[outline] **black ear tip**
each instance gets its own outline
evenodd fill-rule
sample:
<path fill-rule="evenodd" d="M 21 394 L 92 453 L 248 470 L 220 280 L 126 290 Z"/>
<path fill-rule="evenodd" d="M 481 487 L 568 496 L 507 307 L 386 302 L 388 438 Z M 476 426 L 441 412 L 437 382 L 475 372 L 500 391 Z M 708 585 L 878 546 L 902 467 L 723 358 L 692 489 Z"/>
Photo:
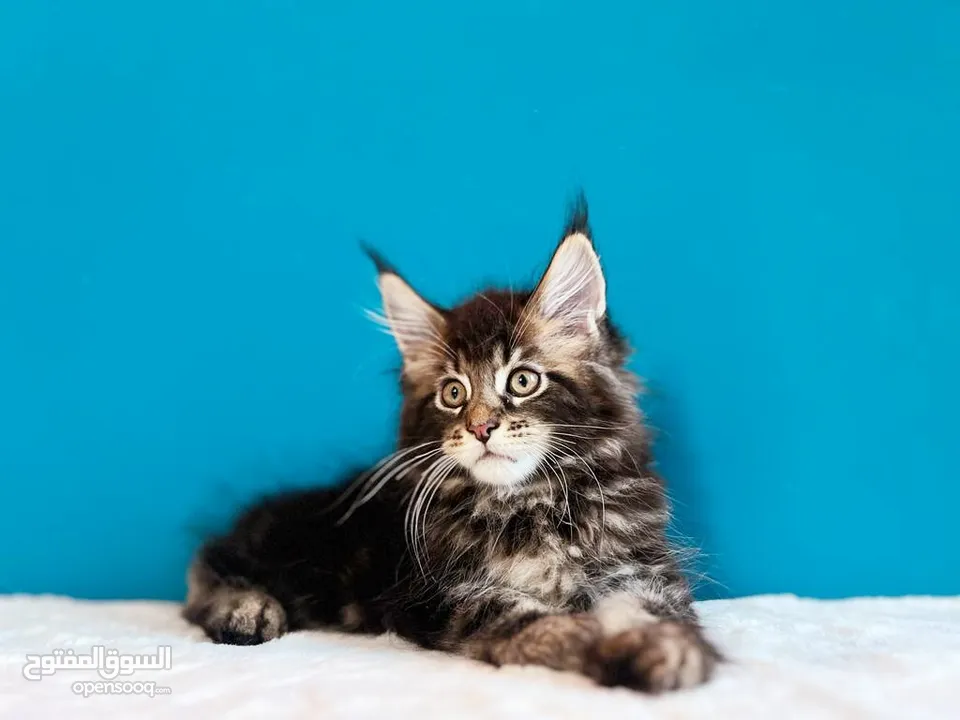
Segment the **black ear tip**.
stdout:
<path fill-rule="evenodd" d="M 591 231 L 589 224 L 589 216 L 587 199 L 584 190 L 579 189 L 569 204 L 568 218 L 564 233 L 564 237 L 574 234 L 583 234 L 588 238 L 592 238 Z"/>
<path fill-rule="evenodd" d="M 362 250 L 375 265 L 378 274 L 391 273 L 396 274 L 396 270 L 379 252 L 365 241 L 361 241 L 360 246 Z"/>

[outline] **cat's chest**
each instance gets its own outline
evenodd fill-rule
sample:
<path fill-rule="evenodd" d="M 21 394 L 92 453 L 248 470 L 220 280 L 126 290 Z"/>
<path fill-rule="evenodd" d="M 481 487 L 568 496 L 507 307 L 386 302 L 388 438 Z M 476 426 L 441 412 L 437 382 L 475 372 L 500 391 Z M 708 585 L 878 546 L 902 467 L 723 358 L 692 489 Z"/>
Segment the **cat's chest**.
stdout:
<path fill-rule="evenodd" d="M 569 527 L 558 526 L 555 517 L 548 513 L 533 513 L 517 515 L 486 543 L 482 569 L 488 582 L 536 597 L 547 603 L 564 603 L 581 589 L 587 581 L 585 567 L 588 557 L 594 553 L 584 545 L 585 538 L 569 531 Z"/>
<path fill-rule="evenodd" d="M 451 559 L 444 566 L 454 577 L 465 578 L 481 585 L 513 590 L 548 604 L 564 605 L 583 591 L 588 582 L 588 566 L 599 560 L 601 553 L 600 513 L 586 503 L 570 508 L 536 500 L 510 507 L 495 503 L 487 507 L 477 503 L 470 513 L 456 518 L 451 514 L 447 528 L 437 525 L 443 536 L 443 557 Z"/>
<path fill-rule="evenodd" d="M 492 553 L 487 557 L 484 569 L 488 581 L 496 586 L 509 588 L 549 603 L 563 604 L 584 586 L 586 579 L 581 549 L 570 543 L 560 543 L 555 546 L 551 543 L 530 551 L 520 550 L 509 553 Z"/>

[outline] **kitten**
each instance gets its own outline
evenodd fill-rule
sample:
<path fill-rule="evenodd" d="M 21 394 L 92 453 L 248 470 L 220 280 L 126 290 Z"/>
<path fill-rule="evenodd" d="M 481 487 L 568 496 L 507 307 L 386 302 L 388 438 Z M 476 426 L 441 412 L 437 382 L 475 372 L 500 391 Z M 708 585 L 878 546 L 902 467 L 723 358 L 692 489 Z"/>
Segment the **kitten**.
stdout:
<path fill-rule="evenodd" d="M 697 685 L 707 679 L 721 656 L 703 636 L 691 604 L 691 593 L 664 534 L 669 515 L 662 482 L 653 469 L 648 437 L 636 401 L 638 381 L 625 367 L 629 349 L 607 314 L 604 277 L 591 238 L 585 201 L 578 202 L 545 274 L 532 292 L 490 290 L 448 310 L 429 303 L 374 252 L 385 318 L 402 356 L 399 451 L 343 488 L 297 491 L 269 498 L 247 511 L 228 534 L 205 544 L 191 568 L 184 616 L 221 644 L 258 644 L 297 629 L 322 627 L 364 633 L 394 632 L 426 648 L 442 649 L 497 665 L 528 664 L 581 673 L 599 682 L 654 692 Z"/>

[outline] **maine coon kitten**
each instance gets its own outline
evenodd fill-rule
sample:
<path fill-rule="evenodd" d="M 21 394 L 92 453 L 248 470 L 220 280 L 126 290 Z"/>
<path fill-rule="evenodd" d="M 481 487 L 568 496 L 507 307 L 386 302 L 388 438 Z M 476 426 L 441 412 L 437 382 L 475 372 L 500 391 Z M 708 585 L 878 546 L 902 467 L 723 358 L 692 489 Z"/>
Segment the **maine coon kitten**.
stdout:
<path fill-rule="evenodd" d="M 441 649 L 495 664 L 533 664 L 586 674 L 600 683 L 656 691 L 693 686 L 707 679 L 720 657 L 698 627 L 687 584 L 664 534 L 668 513 L 662 482 L 653 469 L 649 443 L 636 401 L 638 383 L 625 366 L 628 345 L 608 319 L 604 279 L 581 200 L 542 279 L 532 292 L 488 290 L 449 310 L 430 304 L 375 254 L 385 318 L 403 356 L 399 451 L 345 487 L 294 492 L 270 498 L 244 513 L 230 532 L 203 547 L 191 568 L 184 615 L 219 643 L 258 644 L 297 629 L 324 627 L 366 633 L 393 631 L 427 648 Z"/>

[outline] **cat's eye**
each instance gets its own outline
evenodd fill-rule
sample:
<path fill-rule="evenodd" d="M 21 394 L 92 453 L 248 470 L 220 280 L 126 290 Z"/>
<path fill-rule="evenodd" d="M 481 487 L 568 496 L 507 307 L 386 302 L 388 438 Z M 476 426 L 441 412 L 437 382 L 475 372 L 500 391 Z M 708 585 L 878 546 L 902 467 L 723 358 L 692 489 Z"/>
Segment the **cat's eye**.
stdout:
<path fill-rule="evenodd" d="M 440 395 L 440 399 L 443 405 L 449 408 L 454 409 L 458 408 L 466 402 L 466 389 L 462 382 L 455 380 L 449 380 L 443 385 Z"/>
<path fill-rule="evenodd" d="M 508 391 L 512 394 L 519 397 L 524 397 L 530 395 L 537 390 L 540 384 L 541 380 L 540 374 L 530 369 L 517 369 L 511 373 L 508 379 L 507 386 Z"/>

